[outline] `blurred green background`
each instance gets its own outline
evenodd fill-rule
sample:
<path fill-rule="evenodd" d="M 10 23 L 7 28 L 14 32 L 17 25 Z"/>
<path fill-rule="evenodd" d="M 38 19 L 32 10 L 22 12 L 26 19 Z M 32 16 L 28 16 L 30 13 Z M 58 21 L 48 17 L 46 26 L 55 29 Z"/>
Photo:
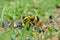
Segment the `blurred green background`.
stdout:
<path fill-rule="evenodd" d="M 26 12 L 32 12 L 32 14 L 38 15 L 40 17 L 47 16 L 51 14 L 52 14 L 52 10 L 55 9 L 57 3 L 58 5 L 59 1 L 60 0 L 0 0 L 0 21 L 2 21 L 4 19 L 9 19 L 13 21 L 20 19 L 21 19 L 22 16 L 26 14 L 28 13 Z"/>
<path fill-rule="evenodd" d="M 43 19 L 43 20 L 48 20 L 48 16 L 51 15 L 54 13 L 53 10 L 56 9 L 56 4 L 60 4 L 60 0 L 0 0 L 0 28 L 2 24 L 1 24 L 3 20 L 10 20 L 10 22 L 16 21 L 16 20 L 22 20 L 22 16 L 26 15 L 28 12 L 31 12 L 32 14 L 34 14 L 34 15 L 38 15 L 41 20 Z M 4 32 L 4 33 L 0 34 L 0 40 L 13 40 L 13 39 L 10 39 L 10 37 L 11 35 L 14 36 L 13 34 L 15 33 L 13 31 L 9 29 L 9 32 Z M 8 36 L 8 35 L 10 35 Z M 9 37 L 7 38 L 7 37 Z M 9 38 L 9 39 L 8 38 Z"/>

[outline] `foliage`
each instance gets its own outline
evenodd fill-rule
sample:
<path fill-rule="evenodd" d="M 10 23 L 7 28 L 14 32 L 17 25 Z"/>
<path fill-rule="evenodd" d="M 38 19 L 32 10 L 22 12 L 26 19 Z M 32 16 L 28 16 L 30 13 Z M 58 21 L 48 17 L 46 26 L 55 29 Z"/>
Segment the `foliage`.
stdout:
<path fill-rule="evenodd" d="M 60 0 L 0 0 L 0 28 L 2 26 L 2 22 L 3 20 L 7 20 L 8 21 L 9 20 L 11 22 L 18 20 L 22 20 L 22 16 L 28 14 L 26 13 L 30 12 L 35 15 L 38 15 L 41 20 L 46 20 L 44 21 L 48 20 L 48 16 L 53 14 L 53 12 L 52 12 L 56 7 L 55 8 L 56 4 L 60 3 Z M 22 38 L 18 40 L 25 40 L 23 39 L 25 35 L 31 34 L 33 32 L 31 28 L 28 32 L 24 27 L 23 33 L 22 31 L 21 33 L 19 32 L 13 28 L 12 27 L 12 31 L 10 28 L 7 28 L 6 31 L 2 32 L 0 32 L 0 39 L 3 40 L 15 40 L 15 35 L 19 35 L 18 34 L 20 35 L 18 36 Z M 49 30 L 49 32 L 47 32 L 44 34 L 42 34 L 48 37 L 48 36 L 52 37 L 50 36 L 55 33 L 56 32 L 52 32 L 51 35 L 48 33 L 52 30 Z M 35 35 L 39 34 L 37 33 L 35 33 Z M 30 39 L 32 38 L 31 36 Z M 20 30 L 19 29 L 19 31 L 20 31 Z M 30 32 L 29 33 L 29 31 L 30 31 Z M 35 36 L 35 37 L 36 37 L 37 36 Z"/>

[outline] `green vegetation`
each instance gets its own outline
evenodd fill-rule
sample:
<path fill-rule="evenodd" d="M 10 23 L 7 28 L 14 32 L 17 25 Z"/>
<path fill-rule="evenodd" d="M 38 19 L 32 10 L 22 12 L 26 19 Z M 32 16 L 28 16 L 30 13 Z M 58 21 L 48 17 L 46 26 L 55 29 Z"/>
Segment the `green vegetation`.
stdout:
<path fill-rule="evenodd" d="M 56 9 L 56 4 L 59 4 L 60 2 L 60 0 L 0 0 L 0 28 L 2 26 L 2 22 L 3 20 L 7 20 L 8 21 L 9 20 L 11 22 L 19 20 L 22 20 L 22 16 L 29 14 L 27 13 L 30 12 L 35 15 L 38 15 L 41 21 L 42 20 L 47 21 L 50 14 L 51 15 L 55 13 L 51 11 L 55 10 L 53 9 Z M 20 30 L 12 28 L 8 28 L 4 29 L 7 31 L 2 32 L 1 30 L 0 33 L 0 40 L 13 40 L 17 39 L 21 40 L 25 40 L 25 38 L 28 34 L 30 39 L 31 40 L 38 40 L 34 38 L 36 38 L 38 34 L 37 31 L 35 32 L 34 33 L 31 28 L 28 32 L 25 28 L 27 25 L 23 28 L 25 29 L 21 32 L 19 32 Z M 41 39 L 39 40 L 46 40 L 46 38 L 52 38 L 52 36 L 59 33 L 60 31 L 57 32 L 53 31 L 53 29 L 48 28 L 49 32 L 41 33 L 43 34 L 39 36 L 41 36 Z M 54 26 L 56 28 L 54 25 L 47 25 L 47 26 L 51 27 L 49 26 L 53 27 Z M 33 36 L 35 37 L 30 36 L 32 32 L 33 32 L 34 35 Z M 14 36 L 18 35 L 17 36 L 17 37 Z M 30 35 L 29 36 L 29 34 L 30 34 Z"/>

